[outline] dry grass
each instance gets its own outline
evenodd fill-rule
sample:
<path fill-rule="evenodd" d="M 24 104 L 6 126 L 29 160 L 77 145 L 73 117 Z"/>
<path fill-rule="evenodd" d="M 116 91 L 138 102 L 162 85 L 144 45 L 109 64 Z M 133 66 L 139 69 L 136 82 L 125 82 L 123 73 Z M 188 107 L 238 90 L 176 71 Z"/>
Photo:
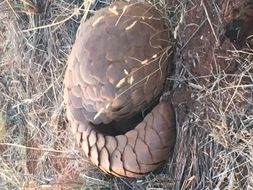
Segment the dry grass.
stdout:
<path fill-rule="evenodd" d="M 141 189 L 157 190 L 162 189 L 218 189 L 253 189 L 253 124 L 252 79 L 253 65 L 251 57 L 252 51 L 240 53 L 235 52 L 241 65 L 237 73 L 232 76 L 222 73 L 211 76 L 205 76 L 200 79 L 191 75 L 181 64 L 180 54 L 176 55 L 174 61 L 177 66 L 173 79 L 175 87 L 182 86 L 187 90 L 196 101 L 194 104 L 195 108 L 185 119 L 178 117 L 178 135 L 174 155 L 158 174 L 151 174 L 143 178 L 130 180 L 111 177 L 102 173 L 98 169 L 91 166 L 77 147 L 75 141 L 67 127 L 65 119 L 62 94 L 63 88 L 62 83 L 68 54 L 75 37 L 76 30 L 83 15 L 88 15 L 89 2 L 85 2 L 85 7 L 82 6 L 83 1 L 60 0 L 50 1 L 36 1 L 46 7 L 46 13 L 34 14 L 40 9 L 36 6 L 28 6 L 26 2 L 31 1 L 15 1 L 7 0 L 0 3 L 0 38 L 1 42 L 0 49 L 0 178 L 0 189 Z M 159 2 L 169 13 L 171 20 L 167 23 L 176 29 L 173 35 L 177 35 L 178 23 L 184 19 L 185 2 L 181 1 L 176 7 L 172 7 L 161 0 Z M 212 81 L 204 86 L 198 81 L 212 77 Z M 177 40 L 180 42 L 180 35 Z"/>
<path fill-rule="evenodd" d="M 7 119 L 6 128 L 8 132 L 1 145 L 1 170 L 0 175 L 1 187 L 8 189 L 16 188 L 19 189 L 25 189 L 48 186 L 49 187 L 59 183 L 66 184 L 65 186 L 79 185 L 77 174 L 87 165 L 85 160 L 76 147 L 75 142 L 70 133 L 66 129 L 66 122 L 63 114 L 62 93 L 62 82 L 67 56 L 74 39 L 75 33 L 80 17 L 76 16 L 78 5 L 65 1 L 56 1 L 47 4 L 47 14 L 34 15 L 27 11 L 21 2 L 11 3 L 12 9 L 16 11 L 17 18 L 11 10 L 1 14 L 2 26 L 6 31 L 6 42 L 3 47 L 7 48 L 4 55 L 1 59 L 1 98 L 0 98 L 2 110 Z M 2 3 L 3 9 L 9 10 L 10 6 Z M 25 31 L 28 29 L 34 29 L 30 31 Z M 17 8 L 21 5 L 21 9 Z M 46 26 L 41 28 L 38 26 Z"/>

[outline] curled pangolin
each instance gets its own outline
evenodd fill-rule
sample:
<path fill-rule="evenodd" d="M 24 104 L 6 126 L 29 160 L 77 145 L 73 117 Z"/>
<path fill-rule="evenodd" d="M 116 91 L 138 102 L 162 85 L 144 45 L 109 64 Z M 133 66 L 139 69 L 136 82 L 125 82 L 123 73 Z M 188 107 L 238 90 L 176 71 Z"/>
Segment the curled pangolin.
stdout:
<path fill-rule="evenodd" d="M 161 95 L 165 83 L 167 70 L 171 67 L 168 61 L 171 51 L 168 45 L 168 35 L 161 14 L 153 7 L 146 3 L 130 3 L 117 2 L 106 8 L 101 9 L 88 20 L 80 25 L 77 34 L 69 59 L 64 81 L 65 88 L 64 93 L 64 100 L 66 105 L 67 117 L 70 122 L 71 128 L 84 152 L 89 159 L 104 172 L 118 176 L 137 177 L 144 175 L 154 170 L 166 160 L 175 143 L 175 118 L 171 103 L 167 102 L 161 102 L 153 108 L 137 126 L 132 126 L 121 132 L 110 134 L 106 129 L 114 131 L 123 127 L 122 120 L 126 121 L 127 125 L 135 125 L 135 117 L 153 101 Z M 109 127 L 103 130 L 103 124 Z"/>

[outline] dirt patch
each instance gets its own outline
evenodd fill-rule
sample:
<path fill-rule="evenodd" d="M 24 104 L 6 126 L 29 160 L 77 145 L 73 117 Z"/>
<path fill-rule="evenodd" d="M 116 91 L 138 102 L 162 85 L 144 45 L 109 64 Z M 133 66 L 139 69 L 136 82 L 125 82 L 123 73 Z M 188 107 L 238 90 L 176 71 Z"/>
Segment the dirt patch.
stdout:
<path fill-rule="evenodd" d="M 253 12 L 253 6 L 252 2 L 246 0 L 239 3 L 236 1 L 222 1 L 216 4 L 211 1 L 203 1 L 195 0 L 187 3 L 184 22 L 180 27 L 179 33 L 180 51 L 182 66 L 186 73 L 186 76 L 191 80 L 187 82 L 193 89 L 202 90 L 216 80 L 217 76 L 222 75 L 227 79 L 223 81 L 223 85 L 227 85 L 229 81 L 231 82 L 235 82 L 234 74 L 241 73 L 246 66 L 250 67 L 252 56 L 250 55 L 252 51 L 251 47 L 253 30 Z M 175 100 L 175 102 L 185 102 L 187 98 L 190 103 L 190 95 L 187 95 L 180 92 L 183 90 L 178 90 L 175 94 L 176 99 L 179 99 L 180 101 Z M 246 84 L 250 84 L 251 80 L 249 75 L 245 74 L 240 81 L 245 81 Z M 239 25 L 233 24 L 239 20 Z M 230 34 L 237 32 L 235 35 Z"/>
<path fill-rule="evenodd" d="M 239 1 L 230 1 L 228 4 L 227 1 L 223 0 L 221 4 L 222 6 L 222 12 L 224 17 L 225 25 L 225 36 L 229 38 L 238 48 L 252 47 L 252 35 L 251 37 L 253 30 L 252 22 L 253 14 L 253 2 L 249 0 Z"/>
<path fill-rule="evenodd" d="M 248 1 L 222 1 L 218 2 L 214 1 L 206 1 L 194 0 L 186 3 L 184 18 L 179 28 L 179 37 L 178 39 L 180 52 L 176 61 L 177 71 L 173 79 L 175 82 L 174 92 L 172 96 L 173 102 L 177 111 L 178 127 L 178 142 L 175 152 L 175 160 L 174 175 L 181 179 L 174 187 L 176 189 L 204 189 L 208 188 L 212 189 L 219 188 L 224 189 L 230 187 L 237 189 L 247 189 L 253 181 L 248 180 L 243 180 L 241 173 L 249 177 L 252 171 L 249 165 L 245 167 L 240 165 L 248 162 L 246 157 L 238 159 L 239 151 L 245 151 L 241 149 L 242 144 L 238 143 L 243 141 L 242 133 L 251 134 L 252 127 L 248 127 L 246 120 L 251 118 L 252 96 L 252 71 L 251 40 L 253 20 L 251 14 L 252 10 L 252 3 Z M 238 173 L 233 172 L 235 167 L 238 169 Z M 235 25 L 239 19 L 239 28 Z M 227 13 L 224 12 L 224 7 L 227 7 Z M 191 165 L 189 165 L 187 160 L 191 160 Z M 230 167 L 232 171 L 225 171 Z M 234 164 L 231 160 L 236 160 Z M 213 176 L 223 176 L 218 178 Z M 182 180 L 188 178 L 188 181 Z"/>
<path fill-rule="evenodd" d="M 183 62 L 186 68 L 195 76 L 200 76 L 216 74 L 222 71 L 226 73 L 231 73 L 236 72 L 237 64 L 232 61 L 232 53 L 229 53 L 228 50 L 234 50 L 233 46 L 230 42 L 226 41 L 220 45 L 220 38 L 223 27 L 222 16 L 218 9 L 213 6 L 212 1 L 202 1 L 201 4 L 199 0 L 195 0 L 188 4 L 187 9 L 185 16 L 185 27 L 181 31 L 181 40 L 182 46 L 181 50 L 182 52 Z"/>
<path fill-rule="evenodd" d="M 184 21 L 185 22 L 180 34 L 182 46 L 180 50 L 182 51 L 183 62 L 186 63 L 185 66 L 194 76 L 213 75 L 223 72 L 229 74 L 235 73 L 238 69 L 239 63 L 234 60 L 239 57 L 237 52 L 236 54 L 236 48 L 242 49 L 243 48 L 248 47 L 252 38 L 253 28 L 252 24 L 253 12 L 252 14 L 253 6 L 251 1 L 242 1 L 239 3 L 236 1 L 222 1 L 216 4 L 212 1 L 203 1 L 195 0 L 188 3 Z"/>

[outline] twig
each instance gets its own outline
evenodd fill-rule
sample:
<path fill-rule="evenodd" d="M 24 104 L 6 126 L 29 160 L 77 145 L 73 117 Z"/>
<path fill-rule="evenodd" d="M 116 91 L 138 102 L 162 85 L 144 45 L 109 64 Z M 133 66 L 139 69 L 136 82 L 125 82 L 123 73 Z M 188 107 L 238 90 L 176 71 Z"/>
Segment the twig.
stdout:
<path fill-rule="evenodd" d="M 197 27 L 196 31 L 193 32 L 193 33 L 187 41 L 182 47 L 180 50 L 181 52 L 191 40 L 199 30 L 204 24 L 206 22 L 207 18 L 206 19 L 202 21 L 198 28 Z"/>
<path fill-rule="evenodd" d="M 24 32 L 28 32 L 37 30 L 42 29 L 48 28 L 50 27 L 59 25 L 64 23 L 72 18 L 72 17 L 77 15 L 77 11 L 78 13 L 81 9 L 81 8 L 84 4 L 84 3 L 78 8 L 76 9 L 78 10 L 76 10 L 68 17 L 58 22 L 54 22 L 50 24 L 36 27 L 24 30 L 21 31 Z"/>
<path fill-rule="evenodd" d="M 4 146 L 11 146 L 20 148 L 34 150 L 41 151 L 52 152 L 59 153 L 68 154 L 68 152 L 66 151 L 62 151 L 50 149 L 41 148 L 29 147 L 23 145 L 8 143 L 0 143 L 0 147 L 1 145 Z"/>
<path fill-rule="evenodd" d="M 16 13 L 12 6 L 11 5 L 8 0 L 4 0 L 4 2 L 6 2 L 16 17 L 16 18 L 20 18 L 19 17 Z"/>
<path fill-rule="evenodd" d="M 201 2 L 201 3 L 204 9 L 208 22 L 211 28 L 213 34 L 215 38 L 217 45 L 219 42 L 219 41 L 216 34 L 215 33 L 214 29 L 209 16 L 207 9 L 203 0 Z"/>

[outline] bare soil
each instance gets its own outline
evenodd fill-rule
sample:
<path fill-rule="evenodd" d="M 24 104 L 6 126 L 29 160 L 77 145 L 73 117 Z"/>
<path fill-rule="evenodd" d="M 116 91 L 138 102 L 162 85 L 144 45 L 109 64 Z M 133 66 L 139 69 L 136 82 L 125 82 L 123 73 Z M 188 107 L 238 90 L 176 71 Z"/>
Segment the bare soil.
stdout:
<path fill-rule="evenodd" d="M 175 175 L 185 178 L 188 176 L 188 183 L 180 181 L 173 187 L 176 189 L 214 189 L 218 188 L 225 189 L 248 189 L 252 188 L 252 181 L 248 180 L 246 176 L 252 176 L 252 171 L 249 166 L 244 166 L 246 159 L 238 152 L 234 150 L 240 150 L 242 140 L 239 134 L 244 133 L 251 134 L 252 127 L 245 128 L 243 123 L 245 118 L 251 117 L 252 97 L 252 89 L 242 88 L 252 84 L 252 57 L 249 55 L 252 47 L 249 36 L 253 34 L 253 29 L 247 26 L 252 26 L 253 20 L 249 21 L 249 17 L 252 19 L 252 5 L 248 5 L 249 1 L 245 1 L 240 3 L 236 1 L 221 1 L 217 3 L 214 1 L 203 1 L 193 0 L 186 4 L 184 18 L 179 30 L 178 40 L 179 44 L 180 59 L 176 59 L 176 64 L 179 69 L 175 77 L 176 84 L 172 98 L 177 111 L 179 135 L 176 159 Z M 231 39 L 231 32 L 238 29 L 234 27 L 227 28 L 237 19 L 240 20 L 240 27 L 236 39 Z M 246 19 L 243 13 L 234 15 L 235 8 L 239 12 L 247 12 L 248 18 Z M 247 7 L 251 7 L 249 10 L 243 10 Z M 181 145 L 181 141 L 185 141 L 185 144 Z M 207 173 L 204 168 L 209 168 Z M 180 154 L 184 151 L 184 155 Z M 233 164 L 231 160 L 235 161 Z"/>

